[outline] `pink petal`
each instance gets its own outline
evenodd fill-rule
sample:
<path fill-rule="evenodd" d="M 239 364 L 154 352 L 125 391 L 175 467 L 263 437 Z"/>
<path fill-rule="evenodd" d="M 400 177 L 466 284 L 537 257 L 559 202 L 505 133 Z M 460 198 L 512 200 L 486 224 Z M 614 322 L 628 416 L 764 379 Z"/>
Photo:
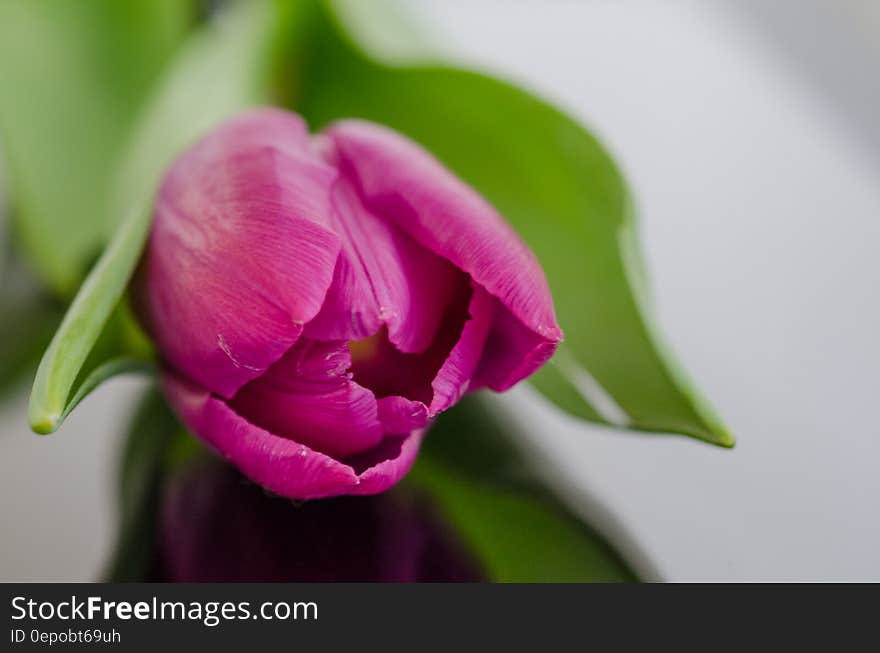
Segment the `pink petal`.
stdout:
<path fill-rule="evenodd" d="M 553 355 L 558 345 L 558 340 L 550 340 L 527 328 L 500 304 L 496 298 L 495 320 L 486 342 L 486 346 L 473 379 L 473 388 L 485 386 L 500 392 L 509 388 L 520 380 L 529 376 L 546 363 Z"/>
<path fill-rule="evenodd" d="M 483 365 L 483 380 L 493 389 L 502 390 L 536 370 L 561 339 L 547 282 L 533 254 L 492 206 L 414 142 L 386 128 L 362 121 L 348 120 L 333 124 L 325 133 L 332 141 L 342 174 L 351 178 L 368 210 L 394 224 L 420 244 L 470 274 L 474 281 L 499 300 L 502 305 L 533 337 L 508 337 L 509 323 L 502 323 L 497 335 L 520 349 L 494 356 Z"/>
<path fill-rule="evenodd" d="M 456 285 L 462 275 L 453 265 L 418 245 L 409 237 L 365 208 L 349 180 L 343 176 L 334 183 L 331 194 L 333 228 L 342 241 L 342 250 L 336 267 L 333 282 L 320 313 L 305 329 L 307 337 L 318 339 L 360 340 L 376 333 L 383 326 L 387 326 L 389 339 L 402 352 L 419 352 L 427 349 L 437 333 L 444 312 L 452 301 Z"/>
<path fill-rule="evenodd" d="M 352 381 L 349 371 L 351 359 L 347 343 L 338 341 L 327 343 L 301 338 L 288 352 L 262 375 L 244 386 L 229 402 L 232 409 L 253 423 L 277 435 L 295 440 L 330 456 L 339 457 L 362 452 L 379 444 L 383 437 L 383 428 L 377 415 L 377 402 L 372 392 Z M 413 428 L 407 428 L 396 432 L 409 432 Z"/>
<path fill-rule="evenodd" d="M 496 312 L 497 301 L 480 287 L 475 287 L 469 304 L 469 318 L 462 329 L 460 337 L 432 382 L 433 396 L 430 406 L 430 415 L 435 416 L 458 402 L 461 397 L 471 386 L 471 380 L 483 356 L 484 349 Z M 478 382 L 472 385 L 472 389 L 476 389 L 484 383 Z"/>
<path fill-rule="evenodd" d="M 254 425 L 231 409 L 225 402 L 170 371 L 163 378 L 166 393 L 182 420 L 205 442 L 238 467 L 241 472 L 270 491 L 293 499 L 310 499 L 349 494 L 373 494 L 382 492 L 398 482 L 411 468 L 424 435 L 424 430 L 401 436 L 389 436 L 369 454 L 364 454 L 347 464 L 287 438 L 280 437 Z"/>
<path fill-rule="evenodd" d="M 399 482 L 412 467 L 418 454 L 421 443 L 427 430 L 423 428 L 405 436 L 387 438 L 365 468 L 360 465 L 359 483 L 352 493 L 362 495 L 376 494 L 385 490 Z"/>
<path fill-rule="evenodd" d="M 395 395 L 378 399 L 378 416 L 383 427 L 387 432 L 394 433 L 408 432 L 425 427 L 429 420 L 428 407 L 421 401 L 408 399 L 402 396 Z"/>
<path fill-rule="evenodd" d="M 341 243 L 326 221 L 329 214 L 329 187 L 336 173 L 313 152 L 304 124 L 297 116 L 273 109 L 254 110 L 222 125 L 178 158 L 164 178 L 155 204 L 153 228 L 137 280 L 141 287 L 139 311 L 165 358 L 172 366 L 218 394 L 230 398 L 243 384 L 261 374 L 296 341 L 305 323 L 317 315 L 330 284 Z"/>

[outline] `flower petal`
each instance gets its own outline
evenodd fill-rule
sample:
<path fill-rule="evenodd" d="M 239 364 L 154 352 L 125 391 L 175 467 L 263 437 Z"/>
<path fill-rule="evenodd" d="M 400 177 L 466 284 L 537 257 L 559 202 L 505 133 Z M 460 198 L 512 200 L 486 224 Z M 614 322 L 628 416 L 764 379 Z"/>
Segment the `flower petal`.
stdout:
<path fill-rule="evenodd" d="M 167 372 L 163 377 L 166 394 L 180 417 L 198 436 L 252 480 L 273 492 L 293 499 L 308 499 L 351 494 L 374 494 L 385 490 L 398 482 L 412 466 L 424 434 L 424 429 L 407 435 L 388 437 L 368 454 L 362 454 L 347 464 L 287 438 L 280 437 L 252 424 L 211 393 L 171 372 Z M 356 473 L 354 463 L 361 471 Z"/>
<path fill-rule="evenodd" d="M 425 427 L 429 421 L 428 407 L 421 401 L 408 399 L 401 396 L 394 395 L 378 399 L 378 416 L 383 427 L 387 432 L 394 433 L 408 432 Z"/>
<path fill-rule="evenodd" d="M 456 286 L 463 274 L 450 263 L 415 243 L 411 238 L 364 207 L 350 181 L 340 176 L 334 184 L 331 193 L 332 218 L 333 228 L 342 241 L 342 249 L 335 272 L 333 282 L 321 311 L 315 319 L 306 326 L 306 336 L 317 339 L 361 340 L 378 332 L 383 325 L 387 326 L 389 339 L 401 352 L 421 352 L 429 346 L 438 330 L 444 312 L 453 300 Z"/>
<path fill-rule="evenodd" d="M 471 381 L 484 354 L 484 350 L 496 312 L 497 301 L 480 287 L 475 287 L 469 305 L 469 317 L 462 328 L 461 335 L 432 382 L 433 396 L 429 411 L 432 417 L 454 405 L 469 388 L 474 389 L 487 384 L 478 380 L 474 383 Z"/>
<path fill-rule="evenodd" d="M 339 341 L 322 342 L 301 338 L 288 352 L 262 375 L 245 385 L 229 402 L 232 409 L 253 423 L 277 435 L 297 441 L 325 454 L 336 457 L 356 454 L 378 445 L 383 437 L 383 429 L 377 414 L 377 402 L 372 392 L 351 380 L 350 368 L 351 358 L 347 343 Z"/>
<path fill-rule="evenodd" d="M 547 338 L 527 328 L 500 304 L 498 300 L 494 299 L 496 306 L 494 323 L 486 341 L 486 345 L 473 380 L 473 388 L 488 387 L 500 392 L 509 388 L 520 380 L 529 376 L 546 363 L 555 353 L 559 341 Z"/>
<path fill-rule="evenodd" d="M 387 438 L 374 454 L 367 467 L 360 472 L 358 478 L 359 482 L 352 494 L 366 495 L 379 493 L 394 485 L 401 480 L 411 468 L 417 456 L 427 428 L 423 428 L 408 435 L 396 437 L 392 436 Z M 353 461 L 356 466 L 359 461 Z"/>
<path fill-rule="evenodd" d="M 331 281 L 341 242 L 325 222 L 329 213 L 329 187 L 336 174 L 313 151 L 303 122 L 296 116 L 277 110 L 266 109 L 249 112 L 222 125 L 176 160 L 161 184 L 154 211 L 154 223 L 137 281 L 141 286 L 139 313 L 169 364 L 226 398 L 277 360 L 296 340 L 305 324 L 318 313 Z"/>
<path fill-rule="evenodd" d="M 325 132 L 334 145 L 341 172 L 353 181 L 366 208 L 399 228 L 420 244 L 470 274 L 474 281 L 499 300 L 501 306 L 534 337 L 508 337 L 509 326 L 504 324 L 499 335 L 505 337 L 505 343 L 519 347 L 507 356 L 494 356 L 484 364 L 484 381 L 493 389 L 502 390 L 534 371 L 546 358 L 547 342 L 551 353 L 563 336 L 556 322 L 551 295 L 543 272 L 531 251 L 490 204 L 414 142 L 386 128 L 365 121 L 347 120 L 332 124 Z"/>

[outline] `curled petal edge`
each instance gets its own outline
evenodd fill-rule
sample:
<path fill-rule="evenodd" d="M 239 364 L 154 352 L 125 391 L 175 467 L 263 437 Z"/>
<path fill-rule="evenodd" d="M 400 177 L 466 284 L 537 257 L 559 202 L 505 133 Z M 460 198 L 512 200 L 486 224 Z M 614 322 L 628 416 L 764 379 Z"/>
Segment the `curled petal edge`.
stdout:
<path fill-rule="evenodd" d="M 275 435 L 250 423 L 212 393 L 166 370 L 163 376 L 164 391 L 180 417 L 200 438 L 252 480 L 274 493 L 293 499 L 313 499 L 343 495 L 366 495 L 379 493 L 396 484 L 412 467 L 427 429 L 423 428 L 401 436 L 387 438 L 389 457 L 360 465 L 343 462 L 289 439 Z"/>

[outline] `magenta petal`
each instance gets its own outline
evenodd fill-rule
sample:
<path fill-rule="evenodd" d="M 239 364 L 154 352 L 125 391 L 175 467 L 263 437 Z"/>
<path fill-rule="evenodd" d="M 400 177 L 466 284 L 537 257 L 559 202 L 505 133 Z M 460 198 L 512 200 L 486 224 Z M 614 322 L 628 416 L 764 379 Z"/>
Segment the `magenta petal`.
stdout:
<path fill-rule="evenodd" d="M 184 422 L 207 443 L 232 462 L 246 475 L 269 490 L 291 497 L 304 499 L 348 493 L 358 482 L 352 468 L 312 449 L 288 439 L 274 435 L 250 423 L 215 396 L 173 374 L 166 374 L 164 381 L 167 395 Z"/>
<path fill-rule="evenodd" d="M 378 415 L 384 429 L 389 433 L 407 433 L 426 426 L 429 419 L 428 408 L 423 402 L 409 399 L 399 396 L 390 396 L 378 399 Z"/>
<path fill-rule="evenodd" d="M 362 464 L 352 461 L 361 471 L 357 473 L 354 467 L 289 439 L 277 436 L 252 424 L 234 411 L 223 401 L 208 392 L 172 373 L 166 373 L 163 378 L 166 394 L 181 418 L 196 434 L 220 454 L 238 467 L 242 473 L 272 492 L 294 499 L 309 499 L 351 494 L 373 494 L 382 492 L 398 482 L 412 467 L 424 434 L 423 430 L 407 435 L 389 437 L 371 453 L 361 455 Z"/>
<path fill-rule="evenodd" d="M 473 292 L 469 307 L 469 317 L 463 326 L 460 338 L 453 348 L 432 382 L 433 396 L 429 413 L 433 416 L 455 404 L 470 387 L 472 378 L 481 360 L 496 310 L 496 300 L 481 288 L 476 287 Z M 473 389 L 489 383 L 478 383 L 473 384 Z"/>
<path fill-rule="evenodd" d="M 333 124 L 326 132 L 334 144 L 342 174 L 352 178 L 367 209 L 393 223 L 417 242 L 470 274 L 474 281 L 499 300 L 502 307 L 536 337 L 532 338 L 507 338 L 508 343 L 521 345 L 521 349 L 509 352 L 509 357 L 496 356 L 485 363 L 487 386 L 502 389 L 533 372 L 546 358 L 547 342 L 551 353 L 563 336 L 556 322 L 551 295 L 543 272 L 533 254 L 494 208 L 417 144 L 386 128 L 362 121 L 348 120 Z"/>
<path fill-rule="evenodd" d="M 381 455 L 382 460 L 367 468 L 358 475 L 359 483 L 351 494 L 367 495 L 379 493 L 398 483 L 412 467 L 415 461 L 427 429 L 423 428 L 405 436 L 386 438 L 386 446 L 377 453 Z"/>
<path fill-rule="evenodd" d="M 383 427 L 377 414 L 377 403 L 373 393 L 351 380 L 350 365 L 351 358 L 347 343 L 336 341 L 327 343 L 301 338 L 294 346 L 262 375 L 244 386 L 229 402 L 232 408 L 251 422 L 275 434 L 300 442 L 326 454 L 337 457 L 355 454 L 376 446 L 383 439 Z M 390 432 L 411 432 L 412 427 Z"/>
<path fill-rule="evenodd" d="M 496 319 L 488 336 L 483 356 L 475 372 L 472 387 L 477 388 L 485 386 L 500 392 L 506 390 L 522 379 L 532 374 L 547 362 L 555 352 L 559 341 L 550 340 L 527 328 L 494 300 L 496 304 Z"/>
<path fill-rule="evenodd" d="M 306 336 L 316 339 L 360 340 L 376 333 L 383 325 L 387 326 L 389 339 L 401 352 L 421 352 L 429 346 L 438 330 L 444 312 L 451 302 L 461 274 L 452 264 L 420 246 L 409 237 L 365 208 L 349 180 L 343 176 L 334 183 L 331 194 L 333 228 L 343 243 L 332 284 L 321 312 L 306 328 Z"/>
<path fill-rule="evenodd" d="M 153 228 L 137 281 L 142 287 L 139 309 L 166 362 L 218 394 L 228 397 L 278 359 L 298 339 L 304 325 L 318 313 L 330 284 L 341 243 L 327 223 L 330 185 L 336 173 L 313 152 L 303 121 L 296 116 L 278 110 L 266 109 L 251 111 L 219 127 L 177 159 L 164 178 L 155 203 Z"/>

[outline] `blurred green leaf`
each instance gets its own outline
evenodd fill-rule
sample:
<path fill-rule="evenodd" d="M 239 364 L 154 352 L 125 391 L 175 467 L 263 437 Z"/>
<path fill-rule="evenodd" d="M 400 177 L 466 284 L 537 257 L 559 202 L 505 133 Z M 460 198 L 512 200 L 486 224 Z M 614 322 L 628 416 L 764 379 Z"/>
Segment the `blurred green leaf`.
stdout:
<path fill-rule="evenodd" d="M 685 380 L 650 321 L 629 193 L 613 161 L 592 135 L 560 111 L 516 87 L 479 74 L 436 65 L 398 66 L 378 61 L 353 40 L 354 31 L 344 22 L 355 15 L 362 27 L 364 8 L 352 14 L 355 3 L 320 2 L 309 31 L 310 42 L 298 82 L 291 90 L 289 102 L 308 119 L 314 129 L 341 117 L 361 117 L 388 125 L 413 137 L 478 189 L 500 210 L 537 254 L 548 276 L 566 341 L 555 359 L 533 380 L 542 393 L 566 411 L 583 418 L 641 430 L 682 433 L 728 447 L 734 441 L 714 413 Z"/>
<path fill-rule="evenodd" d="M 71 295 L 89 263 L 105 242 L 107 230 L 118 222 L 105 203 L 123 145 L 146 93 L 193 18 L 193 3 L 182 0 L 90 0 L 86 2 L 67 2 L 63 0 L 1 0 L 0 13 L 0 139 L 9 174 L 16 229 L 23 249 L 45 282 L 62 295 Z"/>
<path fill-rule="evenodd" d="M 154 543 L 154 533 L 162 478 L 165 471 L 166 456 L 180 427 L 157 387 L 151 387 L 142 398 L 129 424 L 119 477 L 120 490 L 118 511 L 120 523 L 114 556 L 105 575 L 107 579 L 117 582 L 143 581 L 148 575 Z"/>
<path fill-rule="evenodd" d="M 36 297 L 30 300 L 16 301 L 0 301 L 0 397 L 13 388 L 33 371 L 60 320 L 61 311 L 58 307 L 42 298 Z"/>
<path fill-rule="evenodd" d="M 268 0 L 249 0 L 233 4 L 192 35 L 169 66 L 149 100 L 131 139 L 112 197 L 115 214 L 123 213 L 132 207 L 150 204 L 163 172 L 174 157 L 204 133 L 245 107 L 269 103 L 272 97 L 273 65 L 277 32 L 282 26 L 292 29 L 295 22 L 291 11 L 284 15 Z"/>
<path fill-rule="evenodd" d="M 42 291 L 14 256 L 0 262 L 0 397 L 17 386 L 20 381 L 33 372 L 42 352 L 48 344 L 63 314 L 62 308 Z"/>
<path fill-rule="evenodd" d="M 638 580 L 606 542 L 595 533 L 558 507 L 525 492 L 516 492 L 463 477 L 451 468 L 434 464 L 425 458 L 413 473 L 412 482 L 429 491 L 468 546 L 485 567 L 490 578 L 499 582 L 633 582 Z"/>
<path fill-rule="evenodd" d="M 152 200 L 161 172 L 177 152 L 217 122 L 245 106 L 265 101 L 275 15 L 267 3 L 255 1 L 240 4 L 194 35 L 174 61 L 147 108 L 136 131 L 111 202 L 114 214 L 128 216 L 82 285 L 40 363 L 31 396 L 30 419 L 32 429 L 40 433 L 54 432 L 81 396 L 76 388 L 92 389 L 110 373 L 131 369 L 132 364 L 105 363 L 131 353 L 130 342 L 120 341 L 108 323 L 115 310 L 124 315 L 127 310 L 119 305 L 142 251 L 150 227 Z M 114 342 L 118 346 L 95 347 L 102 342 Z"/>
<path fill-rule="evenodd" d="M 492 580 L 504 582 L 631 582 L 638 579 L 621 555 L 607 542 L 530 476 L 531 465 L 521 459 L 508 434 L 478 399 L 469 398 L 440 418 L 427 437 L 419 459 L 406 481 L 429 492 L 448 519 L 484 566 Z"/>

